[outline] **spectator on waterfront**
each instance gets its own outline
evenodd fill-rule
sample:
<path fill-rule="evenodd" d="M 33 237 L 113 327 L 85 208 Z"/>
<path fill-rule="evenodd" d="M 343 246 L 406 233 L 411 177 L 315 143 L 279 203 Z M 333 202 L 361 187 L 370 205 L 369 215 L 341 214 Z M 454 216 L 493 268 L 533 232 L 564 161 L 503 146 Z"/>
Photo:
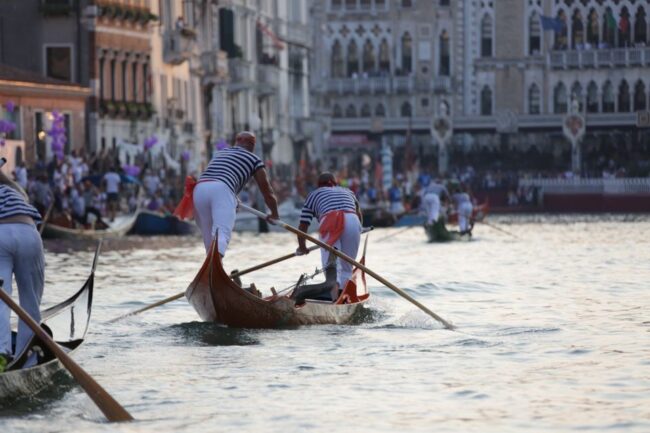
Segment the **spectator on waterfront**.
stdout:
<path fill-rule="evenodd" d="M 17 165 L 16 169 L 15 170 L 15 179 L 18 184 L 19 185 L 25 190 L 27 190 L 28 184 L 28 174 L 27 170 L 23 161 L 20 161 Z"/>
<path fill-rule="evenodd" d="M 116 171 L 113 166 L 110 171 L 106 173 L 103 177 L 103 181 L 105 185 L 105 189 L 107 200 L 108 209 L 110 214 L 110 220 L 112 223 L 115 219 L 116 213 L 119 208 L 119 196 L 121 180 L 120 175 Z"/>

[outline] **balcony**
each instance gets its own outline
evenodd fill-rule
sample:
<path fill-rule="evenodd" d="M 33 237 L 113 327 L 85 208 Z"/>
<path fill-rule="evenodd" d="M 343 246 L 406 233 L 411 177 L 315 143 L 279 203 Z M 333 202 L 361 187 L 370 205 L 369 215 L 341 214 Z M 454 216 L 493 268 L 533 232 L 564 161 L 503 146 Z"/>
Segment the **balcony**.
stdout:
<path fill-rule="evenodd" d="M 586 50 L 554 51 L 549 54 L 548 61 L 552 69 L 580 69 L 613 68 L 611 67 L 621 68 L 639 66 L 650 66 L 650 47 L 630 47 L 628 48 L 594 49 Z"/>
<path fill-rule="evenodd" d="M 191 33 L 189 33 L 183 29 L 181 30 L 174 30 L 166 32 L 163 37 L 163 59 L 166 64 L 178 65 L 190 59 L 193 51 L 195 40 Z"/>
<path fill-rule="evenodd" d="M 287 42 L 293 43 L 300 46 L 307 47 L 311 47 L 311 35 L 309 27 L 304 25 L 295 23 L 291 23 L 291 24 L 287 26 L 287 29 L 285 38 Z"/>
<path fill-rule="evenodd" d="M 271 94 L 276 93 L 279 87 L 279 71 L 278 67 L 272 64 L 257 64 L 257 77 L 258 93 L 261 95 L 267 95 Z"/>
<path fill-rule="evenodd" d="M 440 93 L 449 93 L 453 90 L 452 85 L 451 77 L 438 77 L 434 79 L 426 78 L 416 78 L 412 76 L 393 77 L 387 76 L 385 77 L 353 78 L 331 79 L 327 80 L 325 84 L 325 92 L 343 95 L 353 94 L 362 95 L 368 95 L 393 94 L 397 93 L 404 94 L 411 94 L 415 92 L 429 93 L 433 91 Z"/>
<path fill-rule="evenodd" d="M 434 78 L 433 83 L 433 92 L 440 94 L 450 94 L 454 91 L 452 78 L 447 76 L 439 76 Z"/>
<path fill-rule="evenodd" d="M 208 51 L 201 54 L 201 63 L 204 74 L 204 80 L 206 83 L 217 84 L 225 82 L 228 78 L 229 73 L 227 52 L 220 50 L 215 50 L 213 51 Z"/>
<path fill-rule="evenodd" d="M 252 78 L 252 64 L 240 58 L 231 58 L 228 62 L 228 68 L 230 79 L 229 89 L 232 93 L 253 87 L 255 83 Z"/>

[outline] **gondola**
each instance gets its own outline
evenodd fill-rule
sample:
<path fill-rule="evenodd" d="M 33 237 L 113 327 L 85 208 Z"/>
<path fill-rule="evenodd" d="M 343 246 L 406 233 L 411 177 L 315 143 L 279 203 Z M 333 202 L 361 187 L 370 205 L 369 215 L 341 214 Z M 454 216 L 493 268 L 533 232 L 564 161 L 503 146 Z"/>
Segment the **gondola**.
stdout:
<path fill-rule="evenodd" d="M 33 340 L 22 354 L 16 356 L 5 372 L 0 374 L 0 407 L 9 407 L 17 401 L 34 395 L 53 384 L 53 379 L 56 375 L 65 370 L 63 366 L 45 346 Z M 42 311 L 42 325 L 52 336 L 55 342 L 70 354 L 80 347 L 84 341 L 90 319 L 93 295 L 94 277 L 100 246 L 96 250 L 90 274 L 81 289 L 67 300 Z M 36 346 L 40 347 L 37 365 L 26 368 L 21 368 L 28 357 L 28 351 Z M 12 339 L 15 345 L 16 332 L 12 332 Z"/>
<path fill-rule="evenodd" d="M 196 232 L 196 225 L 191 222 L 181 220 L 175 216 L 147 210 L 142 210 L 139 213 L 130 233 L 141 235 L 189 235 Z"/>
<path fill-rule="evenodd" d="M 427 218 L 426 215 L 420 214 L 406 214 L 401 216 L 394 225 L 394 227 L 402 227 L 422 225 L 426 222 Z M 472 220 L 474 221 L 481 222 L 488 215 L 490 208 L 489 204 L 487 201 L 479 205 L 473 207 Z M 447 224 L 457 224 L 458 220 L 458 214 L 454 211 L 447 216 Z"/>
<path fill-rule="evenodd" d="M 224 269 L 220 256 L 215 250 L 215 241 L 211 250 L 195 278 L 186 290 L 186 298 L 195 309 L 202 320 L 237 328 L 278 328 L 317 324 L 340 324 L 349 323 L 357 311 L 369 298 L 364 273 L 358 269 L 354 269 L 353 275 L 336 302 L 308 299 L 300 303 L 288 296 L 273 296 L 262 298 L 246 291 L 230 278 Z M 367 239 L 360 262 L 365 263 Z"/>
<path fill-rule="evenodd" d="M 115 221 L 108 224 L 106 228 L 99 229 L 83 228 L 78 228 L 68 219 L 64 217 L 54 218 L 46 223 L 43 233 L 43 237 L 50 238 L 58 238 L 76 240 L 98 240 L 107 237 L 121 237 L 127 234 L 133 227 L 138 216 L 139 210 L 131 214 L 116 217 Z"/>
<path fill-rule="evenodd" d="M 461 233 L 458 231 L 450 231 L 446 229 L 444 221 L 441 218 L 439 221 L 433 224 L 424 224 L 424 229 L 429 243 L 434 243 L 456 241 L 468 241 L 472 239 L 471 230 L 467 232 Z"/>

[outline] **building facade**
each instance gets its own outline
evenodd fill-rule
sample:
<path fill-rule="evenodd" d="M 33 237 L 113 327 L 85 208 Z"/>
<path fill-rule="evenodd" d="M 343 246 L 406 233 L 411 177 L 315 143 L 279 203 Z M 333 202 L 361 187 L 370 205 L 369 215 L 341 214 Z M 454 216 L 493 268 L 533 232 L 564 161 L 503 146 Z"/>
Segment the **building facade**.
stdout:
<path fill-rule="evenodd" d="M 417 154 L 424 169 L 445 169 L 442 157 L 449 153 L 451 167 L 494 160 L 490 154 L 510 155 L 513 167 L 566 169 L 571 167 L 571 147 L 563 132 L 563 124 L 574 100 L 587 128 L 580 145 L 586 157 L 613 146 L 624 147 L 627 153 L 649 146 L 648 118 L 650 62 L 648 2 L 617 0 L 456 0 L 319 0 L 312 10 L 312 20 L 322 33 L 315 38 L 312 88 L 316 110 L 323 117 L 319 143 L 338 165 L 342 157 L 354 159 L 361 154 L 377 155 L 382 146 L 392 147 L 398 169 L 409 152 Z M 557 31 L 542 28 L 542 17 L 548 18 Z M 543 154 L 542 158 L 527 157 Z"/>

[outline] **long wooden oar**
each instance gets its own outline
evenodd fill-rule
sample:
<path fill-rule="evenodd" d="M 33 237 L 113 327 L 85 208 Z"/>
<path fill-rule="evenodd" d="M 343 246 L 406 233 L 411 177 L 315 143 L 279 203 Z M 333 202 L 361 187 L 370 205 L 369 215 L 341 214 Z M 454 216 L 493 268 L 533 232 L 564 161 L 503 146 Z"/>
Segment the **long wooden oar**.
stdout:
<path fill-rule="evenodd" d="M 120 422 L 133 420 L 133 417 L 98 383 L 84 370 L 64 352 L 40 326 L 18 305 L 13 300 L 1 287 L 0 289 L 0 299 L 3 301 L 16 313 L 20 319 L 28 325 L 36 335 L 60 361 L 84 390 L 97 406 L 105 415 L 109 422 Z M 0 280 L 0 287 L 4 283 Z"/>
<path fill-rule="evenodd" d="M 127 317 L 135 315 L 154 308 L 179 299 L 185 295 L 185 290 L 179 293 L 151 304 L 139 309 L 110 320 L 106 323 L 112 323 Z M 281 262 L 297 256 L 299 255 L 295 252 L 282 256 L 255 266 L 231 274 L 231 277 L 238 277 L 255 271 Z M 319 247 L 317 246 L 311 246 L 308 251 L 314 251 Z"/>
<path fill-rule="evenodd" d="M 54 208 L 55 202 L 54 198 L 52 198 L 52 201 L 47 210 L 45 216 L 44 216 L 39 229 L 39 234 L 42 235 L 45 228 L 50 218 Z"/>
<path fill-rule="evenodd" d="M 352 264 L 377 280 L 416 306 L 442 324 L 446 329 L 454 329 L 453 325 L 442 318 L 422 304 L 413 298 L 401 289 L 391 283 L 364 265 L 336 249 L 304 232 L 287 224 L 280 220 L 271 220 L 271 222 L 278 225 L 286 230 L 304 238 L 344 260 Z M 240 203 L 239 207 L 261 218 L 266 219 L 267 215 L 255 209 Z"/>
<path fill-rule="evenodd" d="M 508 235 L 515 238 L 516 239 L 521 239 L 520 237 L 495 225 L 490 223 L 486 221 L 477 221 L 477 222 L 485 225 L 491 228 L 500 232 Z"/>

